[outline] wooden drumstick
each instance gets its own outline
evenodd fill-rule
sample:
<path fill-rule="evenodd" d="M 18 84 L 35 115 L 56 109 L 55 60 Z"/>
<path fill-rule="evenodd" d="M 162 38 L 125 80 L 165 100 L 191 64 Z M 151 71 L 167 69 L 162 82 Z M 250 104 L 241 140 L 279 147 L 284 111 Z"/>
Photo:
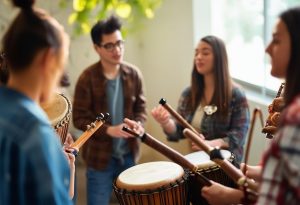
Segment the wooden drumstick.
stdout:
<path fill-rule="evenodd" d="M 190 170 L 198 176 L 202 184 L 206 186 L 210 186 L 211 184 L 210 180 L 203 175 L 197 171 L 198 168 L 184 157 L 183 155 L 159 141 L 150 135 L 146 133 L 144 133 L 141 135 L 138 134 L 129 128 L 127 127 L 123 127 L 123 130 L 131 134 L 136 137 L 141 139 L 141 141 L 154 149 L 169 158 L 169 159 L 185 168 L 189 169 Z"/>
<path fill-rule="evenodd" d="M 210 159 L 219 165 L 225 172 L 228 176 L 232 178 L 237 184 L 241 186 L 245 186 L 256 192 L 257 192 L 258 188 L 257 184 L 256 184 L 248 179 L 246 177 L 242 172 L 241 170 L 237 168 L 231 163 L 228 160 L 215 158 L 216 159 Z M 201 139 L 192 131 L 186 128 L 185 128 L 183 132 L 185 136 L 186 137 L 190 139 L 197 145 L 203 149 L 209 156 L 214 149 L 214 148 L 208 145 Z"/>
<path fill-rule="evenodd" d="M 264 128 L 264 122 L 262 112 L 259 108 L 256 108 L 253 110 L 253 114 L 250 127 L 249 133 L 248 140 L 245 152 L 245 158 L 244 162 L 247 166 L 249 155 L 250 149 L 252 141 L 253 132 L 256 119 L 257 115 L 259 115 L 262 128 L 263 126 Z M 246 165 L 243 171 L 244 175 L 246 172 Z"/>
<path fill-rule="evenodd" d="M 255 108 L 253 111 L 253 113 L 250 128 L 249 133 L 248 140 L 245 152 L 245 156 L 244 161 L 245 165 L 242 171 L 243 174 L 246 175 L 247 169 L 248 159 L 252 142 L 253 131 L 257 115 L 259 115 L 262 128 L 263 126 L 264 128 L 264 122 L 262 112 L 259 108 Z M 254 204 L 251 202 L 256 202 L 258 195 L 255 191 L 250 192 L 248 191 L 247 193 L 247 187 L 244 187 L 243 192 L 244 190 L 244 196 L 245 204 Z M 251 203 L 248 203 L 249 202 Z"/>
<path fill-rule="evenodd" d="M 96 120 L 89 125 L 87 125 L 87 129 L 75 142 L 70 145 L 71 148 L 73 148 L 78 151 L 73 152 L 73 153 L 76 157 L 77 153 L 83 144 L 99 129 L 105 122 L 109 117 L 109 115 L 108 113 L 104 114 L 101 113 L 100 116 L 97 117 Z"/>
<path fill-rule="evenodd" d="M 159 104 L 160 104 L 175 118 L 178 122 L 180 124 L 185 128 L 189 128 L 191 130 L 195 133 L 199 135 L 198 131 L 192 126 L 177 112 L 169 105 L 168 104 L 166 100 L 167 99 L 161 98 L 160 102 L 159 100 Z"/>

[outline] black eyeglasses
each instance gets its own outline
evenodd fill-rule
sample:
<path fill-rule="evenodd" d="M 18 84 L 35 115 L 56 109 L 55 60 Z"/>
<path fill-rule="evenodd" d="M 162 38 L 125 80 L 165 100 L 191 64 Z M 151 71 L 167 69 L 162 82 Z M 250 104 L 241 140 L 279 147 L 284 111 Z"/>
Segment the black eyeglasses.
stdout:
<path fill-rule="evenodd" d="M 117 42 L 113 43 L 109 42 L 111 43 L 102 44 L 101 46 L 101 44 L 98 46 L 105 48 L 108 52 L 112 52 L 115 48 L 116 47 L 120 48 L 118 49 L 123 49 L 124 47 L 124 41 L 122 40 L 118 40 Z"/>

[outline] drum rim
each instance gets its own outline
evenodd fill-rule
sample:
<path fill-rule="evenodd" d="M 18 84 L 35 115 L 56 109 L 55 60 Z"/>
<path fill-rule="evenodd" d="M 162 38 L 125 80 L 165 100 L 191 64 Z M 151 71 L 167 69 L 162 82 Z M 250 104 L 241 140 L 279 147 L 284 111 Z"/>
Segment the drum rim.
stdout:
<path fill-rule="evenodd" d="M 208 172 L 214 170 L 220 169 L 220 166 L 214 162 L 210 160 L 207 164 L 211 166 L 204 167 L 200 167 L 200 165 L 198 164 L 194 164 L 194 163 L 190 161 L 192 163 L 197 167 L 197 172 Z M 230 153 L 230 157 L 227 159 L 225 159 L 232 163 L 235 159 L 235 157 L 234 153 L 229 150 L 224 149 L 220 149 L 229 153 Z M 207 153 L 203 151 L 195 151 L 197 152 L 193 152 L 188 154 L 183 157 L 185 157 L 190 154 L 194 154 L 199 152 L 203 153 Z M 209 164 L 210 163 L 212 164 Z"/>
<path fill-rule="evenodd" d="M 116 179 L 116 185 L 122 189 L 137 190 L 144 190 L 148 189 L 152 190 L 158 188 L 167 184 L 173 183 L 177 180 L 184 176 L 185 172 L 184 168 L 176 163 L 175 163 L 171 161 L 155 161 L 151 162 L 147 162 L 139 164 L 138 164 L 127 169 L 120 173 L 118 177 Z M 158 172 L 156 176 L 160 176 L 157 179 L 153 178 L 153 180 L 147 180 L 147 179 L 144 181 L 142 180 L 146 178 L 142 176 L 144 175 L 139 175 L 140 178 L 141 176 L 142 181 L 136 180 L 135 182 L 130 181 L 130 179 L 134 173 L 138 173 L 142 170 L 156 169 L 156 171 L 160 171 L 160 173 L 162 169 L 158 169 L 155 168 L 162 168 L 160 167 L 164 166 L 168 168 L 174 168 L 173 177 L 169 175 L 164 175 L 164 177 L 161 177 Z M 153 172 L 144 172 L 145 176 L 152 173 Z"/>
<path fill-rule="evenodd" d="M 57 129 L 64 126 L 64 125 L 69 123 L 72 111 L 72 106 L 70 100 L 62 93 L 58 93 L 58 95 L 62 96 L 66 101 L 68 105 L 67 107 L 68 107 L 67 113 L 65 115 L 58 123 L 57 122 L 55 126 L 54 124 L 54 128 Z"/>
<path fill-rule="evenodd" d="M 113 187 L 114 191 L 118 194 L 127 195 L 135 195 L 137 194 L 142 196 L 144 195 L 157 194 L 168 191 L 174 188 L 181 186 L 187 185 L 187 183 L 189 179 L 189 174 L 187 170 L 184 170 L 184 172 L 183 176 L 180 177 L 174 181 L 160 187 L 154 189 L 136 190 L 128 190 L 125 188 L 120 188 L 116 186 L 117 179 L 115 179 L 113 183 Z"/>

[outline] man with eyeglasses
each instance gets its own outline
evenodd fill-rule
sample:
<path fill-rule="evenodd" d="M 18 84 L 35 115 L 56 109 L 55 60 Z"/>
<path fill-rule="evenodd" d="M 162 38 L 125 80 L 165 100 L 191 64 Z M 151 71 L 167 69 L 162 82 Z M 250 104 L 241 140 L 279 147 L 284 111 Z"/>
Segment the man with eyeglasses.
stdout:
<path fill-rule="evenodd" d="M 101 59 L 85 69 L 79 78 L 76 85 L 73 108 L 73 120 L 75 127 L 84 131 L 86 129 L 86 125 L 95 120 L 98 114 L 109 112 L 111 116 L 111 121 L 103 125 L 89 140 L 84 146 L 82 150 L 82 156 L 87 166 L 87 205 L 97 204 L 104 205 L 109 204 L 109 200 L 112 192 L 112 185 L 113 181 L 121 172 L 135 164 L 139 154 L 139 140 L 122 130 L 124 118 L 135 126 L 136 131 L 140 133 L 144 131 L 143 125 L 146 119 L 146 100 L 144 95 L 142 77 L 141 73 L 138 68 L 130 64 L 123 62 L 124 44 L 120 30 L 121 26 L 120 20 L 116 16 L 112 16 L 107 19 L 97 22 L 91 30 L 91 35 L 95 50 Z"/>

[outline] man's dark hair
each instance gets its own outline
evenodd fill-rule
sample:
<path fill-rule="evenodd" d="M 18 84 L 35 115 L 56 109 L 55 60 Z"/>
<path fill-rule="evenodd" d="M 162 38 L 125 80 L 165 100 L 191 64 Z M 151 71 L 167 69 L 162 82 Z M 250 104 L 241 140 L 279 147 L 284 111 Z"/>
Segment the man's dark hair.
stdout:
<path fill-rule="evenodd" d="M 118 19 L 115 15 L 111 15 L 110 17 L 101 21 L 98 21 L 93 27 L 91 31 L 91 37 L 94 44 L 100 45 L 102 41 L 102 35 L 105 34 L 110 34 L 116 31 L 116 30 L 120 30 L 122 26 L 122 24 L 119 18 Z"/>

